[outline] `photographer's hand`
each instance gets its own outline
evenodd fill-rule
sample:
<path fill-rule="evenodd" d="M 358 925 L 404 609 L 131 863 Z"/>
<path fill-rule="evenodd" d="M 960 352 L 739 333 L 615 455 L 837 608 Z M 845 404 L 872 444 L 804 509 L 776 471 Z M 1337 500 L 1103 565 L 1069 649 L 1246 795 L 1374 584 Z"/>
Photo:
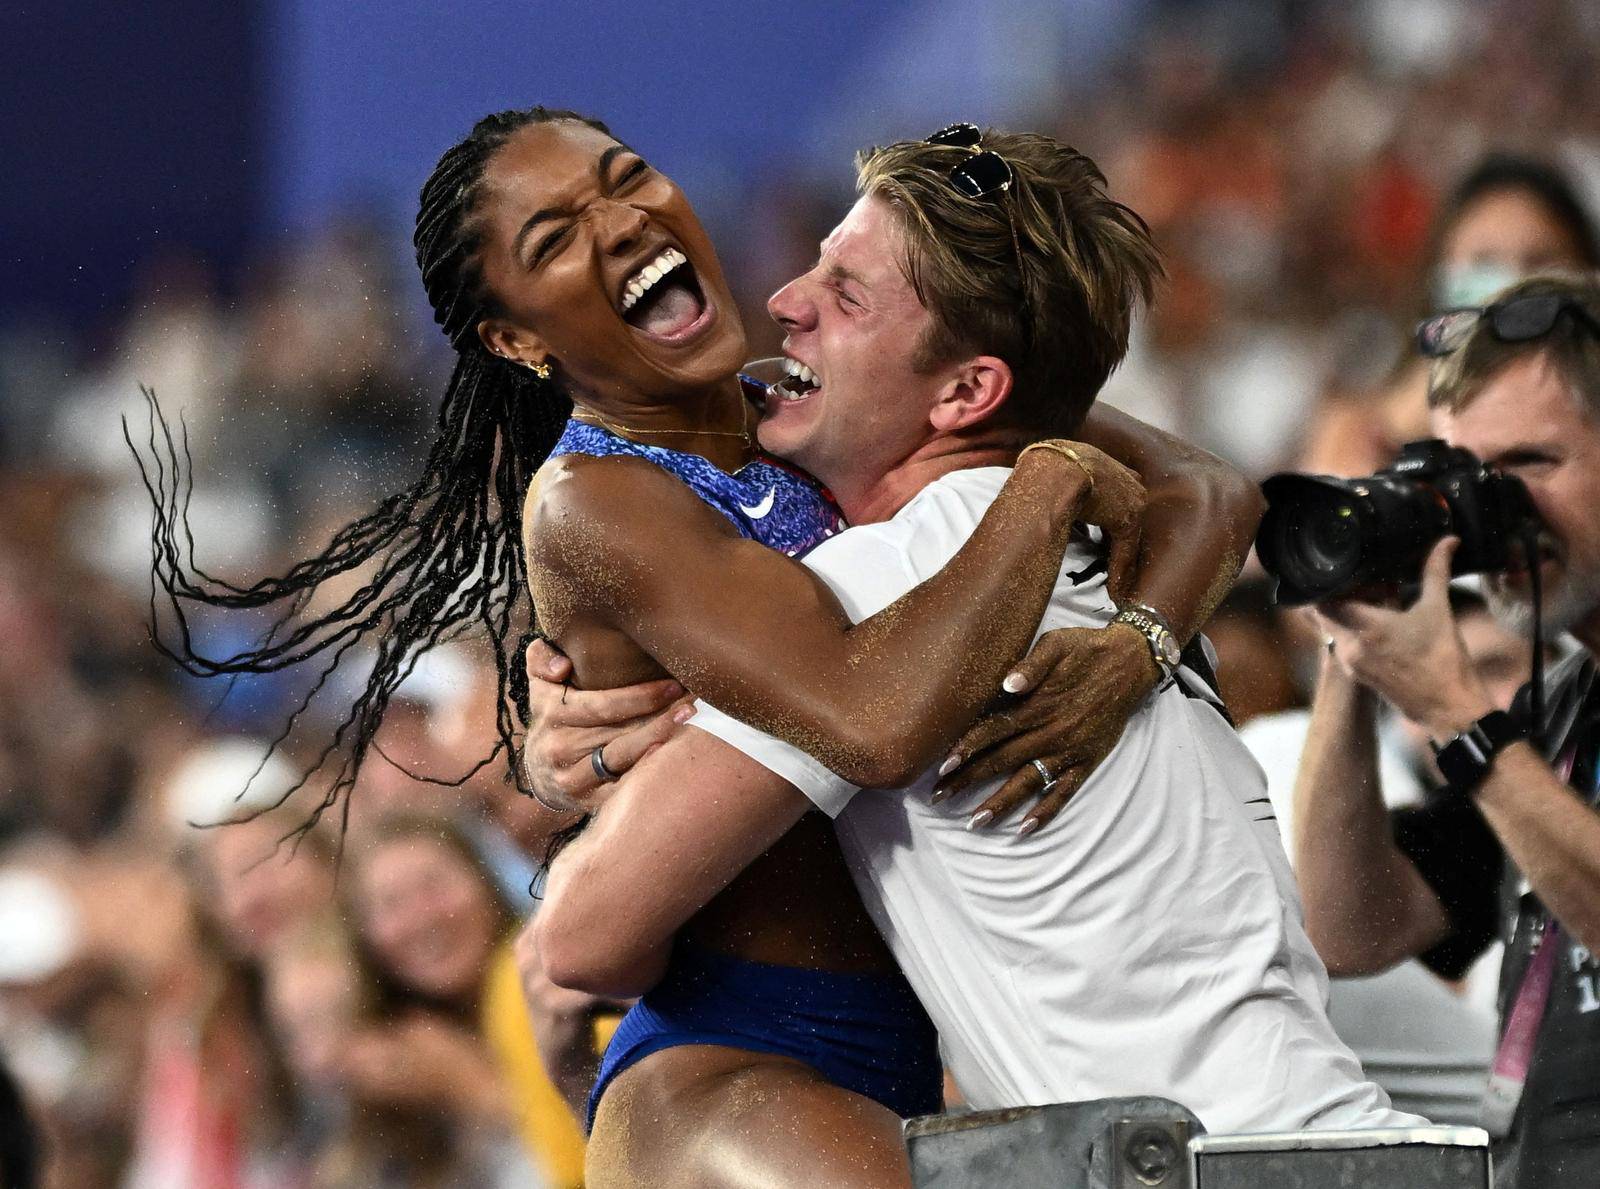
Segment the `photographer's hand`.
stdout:
<path fill-rule="evenodd" d="M 1420 597 L 1406 610 L 1347 600 L 1328 601 L 1313 610 L 1314 621 L 1331 644 L 1335 660 L 1356 679 L 1388 700 L 1404 715 L 1425 728 L 1437 742 L 1450 738 L 1496 707 L 1471 664 L 1447 602 L 1451 559 L 1459 541 L 1446 537 L 1432 549 L 1424 566 Z"/>

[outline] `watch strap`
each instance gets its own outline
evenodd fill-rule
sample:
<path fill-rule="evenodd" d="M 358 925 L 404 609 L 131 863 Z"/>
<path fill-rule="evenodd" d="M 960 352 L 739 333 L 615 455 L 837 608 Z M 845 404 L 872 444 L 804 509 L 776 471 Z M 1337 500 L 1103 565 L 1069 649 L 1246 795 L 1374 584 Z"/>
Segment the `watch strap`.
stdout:
<path fill-rule="evenodd" d="M 1470 794 L 1480 786 L 1491 770 L 1495 757 L 1509 744 L 1528 739 L 1528 731 L 1505 711 L 1495 710 L 1478 719 L 1465 730 L 1434 749 L 1436 762 L 1451 791 L 1460 794 Z"/>
<path fill-rule="evenodd" d="M 1110 622 L 1127 624 L 1142 634 L 1164 679 L 1169 679 L 1173 677 L 1179 657 L 1179 650 L 1175 636 L 1160 615 L 1141 605 L 1133 604 L 1121 608 L 1113 616 Z"/>

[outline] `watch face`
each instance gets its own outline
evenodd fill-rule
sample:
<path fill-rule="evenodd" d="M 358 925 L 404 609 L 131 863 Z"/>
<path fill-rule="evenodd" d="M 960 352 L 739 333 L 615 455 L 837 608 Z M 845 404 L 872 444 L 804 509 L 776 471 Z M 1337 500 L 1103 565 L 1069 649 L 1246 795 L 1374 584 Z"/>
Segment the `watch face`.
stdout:
<path fill-rule="evenodd" d="M 1181 661 L 1181 650 L 1175 638 L 1169 633 L 1163 632 L 1158 646 L 1162 657 L 1167 664 L 1176 667 Z"/>

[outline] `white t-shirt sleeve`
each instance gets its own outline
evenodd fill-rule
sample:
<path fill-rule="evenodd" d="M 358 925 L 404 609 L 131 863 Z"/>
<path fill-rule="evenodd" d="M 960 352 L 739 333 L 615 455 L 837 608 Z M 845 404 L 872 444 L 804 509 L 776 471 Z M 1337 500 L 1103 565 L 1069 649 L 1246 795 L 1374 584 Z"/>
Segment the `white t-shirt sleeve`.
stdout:
<path fill-rule="evenodd" d="M 859 788 L 836 774 L 806 752 L 744 723 L 701 701 L 696 701 L 696 712 L 689 725 L 702 729 L 748 756 L 793 785 L 819 809 L 831 818 L 842 812 Z"/>

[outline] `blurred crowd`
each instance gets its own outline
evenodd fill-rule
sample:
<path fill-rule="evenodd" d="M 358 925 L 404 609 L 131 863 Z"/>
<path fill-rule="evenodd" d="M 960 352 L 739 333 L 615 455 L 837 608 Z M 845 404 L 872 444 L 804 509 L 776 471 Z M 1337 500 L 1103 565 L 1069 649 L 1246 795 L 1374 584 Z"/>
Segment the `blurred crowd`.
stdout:
<path fill-rule="evenodd" d="M 529 1010 L 511 952 L 517 926 L 531 910 L 549 823 L 508 785 L 499 762 L 472 771 L 493 746 L 494 671 L 468 642 L 436 653 L 402 687 L 348 810 L 300 831 L 322 792 L 298 779 L 348 706 L 348 684 L 322 689 L 285 746 L 267 751 L 315 675 L 197 680 L 160 657 L 150 638 L 148 500 L 124 438 L 148 439 L 141 384 L 183 417 L 195 478 L 191 518 L 202 568 L 237 581 L 277 572 L 408 475 L 425 450 L 449 355 L 442 339 L 418 318 L 406 229 L 354 214 L 278 248 L 238 294 L 222 299 L 204 261 L 169 252 L 144 262 L 140 292 L 114 325 L 43 343 L 20 327 L 0 328 L 0 980 L 0 1048 L 45 1138 L 52 1189 L 578 1185 L 582 1144 L 573 1108 L 604 1032 L 607 1005 L 548 991 Z M 1423 374 L 1409 348 L 1409 328 L 1425 310 L 1473 302 L 1536 269 L 1600 266 L 1585 208 L 1600 179 L 1600 9 L 1575 1 L 1275 6 L 1270 30 L 1247 28 L 1238 5 L 1179 5 L 1091 90 L 1063 86 L 1034 122 L 1095 156 L 1118 195 L 1152 222 L 1169 278 L 1105 399 L 1212 449 L 1258 478 L 1283 467 L 1366 474 L 1427 429 Z M 1277 786 L 1292 780 L 1314 658 L 1297 623 L 1280 616 L 1249 575 L 1212 625 L 1226 695 Z M 797 176 L 751 194 L 744 224 L 717 230 L 759 356 L 778 341 L 761 308 L 766 293 L 807 266 L 840 207 L 823 183 Z M 1416 969 L 1448 1049 L 1439 1067 L 1480 1073 L 1492 1040 L 1493 1004 Z M 1433 1117 L 1456 1090 L 1420 1087 L 1406 1039 L 1351 1042 Z M 1396 804 L 1431 779 L 1420 744 L 1396 722 L 1388 748 Z M 1514 645 L 1482 616 L 1474 650 L 1503 686 Z M 202 649 L 223 654 L 265 623 L 198 621 Z M 1335 998 L 1335 1021 L 1358 1034 L 1375 1013 Z M 415 146 L 419 178 L 438 146 Z"/>

